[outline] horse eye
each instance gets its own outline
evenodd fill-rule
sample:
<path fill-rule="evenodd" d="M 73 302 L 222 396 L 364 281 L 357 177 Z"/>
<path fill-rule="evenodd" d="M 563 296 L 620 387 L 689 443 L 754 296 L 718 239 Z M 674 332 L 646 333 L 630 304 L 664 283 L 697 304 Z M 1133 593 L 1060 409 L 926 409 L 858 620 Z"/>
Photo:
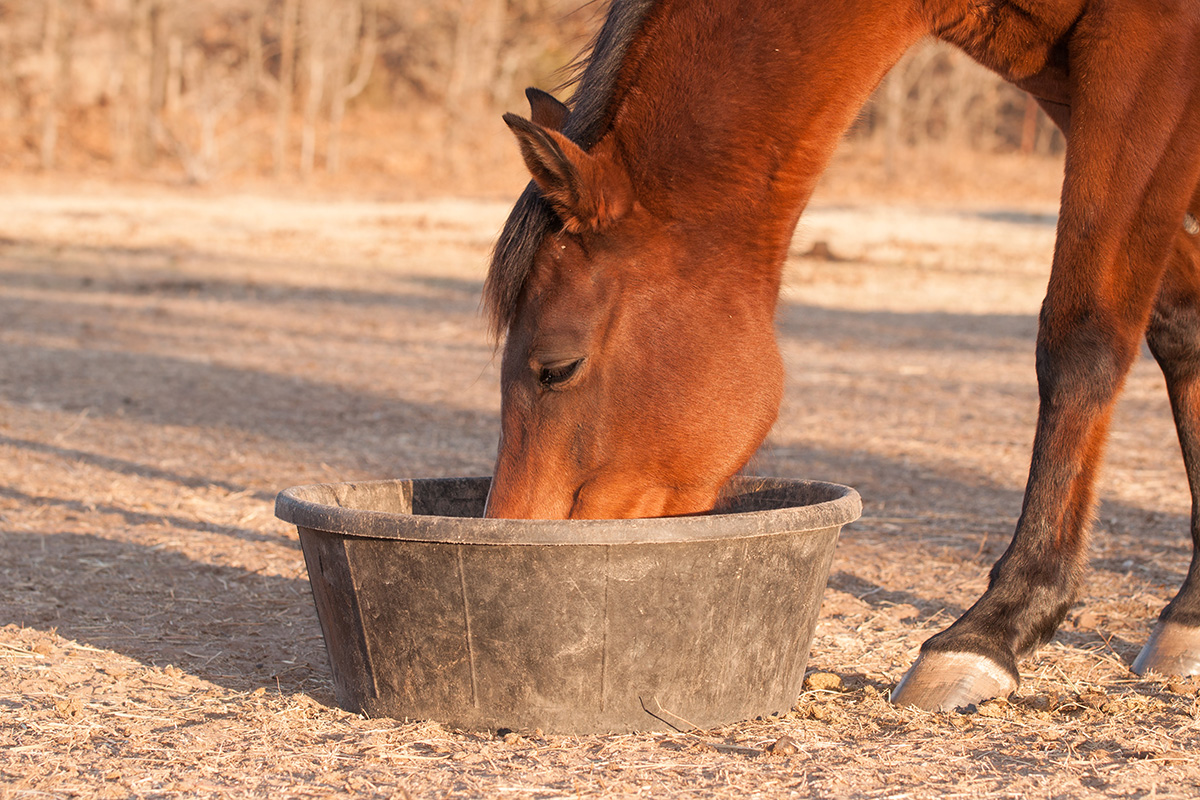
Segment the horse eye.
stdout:
<path fill-rule="evenodd" d="M 539 372 L 539 383 L 545 388 L 557 388 L 569 381 L 578 371 L 584 360 L 581 358 L 576 360 L 542 366 Z"/>

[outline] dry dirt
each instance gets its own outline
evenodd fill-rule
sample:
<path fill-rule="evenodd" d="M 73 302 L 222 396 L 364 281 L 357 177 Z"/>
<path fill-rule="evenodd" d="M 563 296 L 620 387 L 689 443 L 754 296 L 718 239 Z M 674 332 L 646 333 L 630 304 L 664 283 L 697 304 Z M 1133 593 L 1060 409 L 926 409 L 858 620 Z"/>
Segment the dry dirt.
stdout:
<path fill-rule="evenodd" d="M 992 198 L 919 206 L 817 199 L 795 243 L 777 325 L 790 376 L 783 414 L 752 469 L 762 474 L 820 478 L 856 485 L 865 499 L 865 516 L 843 533 L 812 652 L 809 685 L 789 715 L 693 734 L 569 737 L 529 731 L 497 735 L 449 730 L 435 723 L 361 718 L 337 708 L 296 534 L 272 516 L 273 496 L 288 485 L 367 478 L 487 474 L 497 437 L 497 363 L 476 310 L 487 252 L 506 205 L 462 200 L 396 203 L 206 194 L 152 188 L 73 189 L 26 183 L 0 194 L 0 797 L 847 797 L 1196 797 L 1200 790 L 1198 682 L 1135 678 L 1127 667 L 1186 568 L 1189 503 L 1161 379 L 1147 356 L 1136 365 L 1115 421 L 1086 595 L 1054 641 L 1025 663 L 1019 694 L 961 715 L 890 708 L 885 698 L 925 638 L 970 605 L 1008 539 L 1018 510 L 1036 408 L 1032 337 L 1055 229 L 1053 199 L 1001 204 Z M 801 258 L 819 239 L 841 260 Z"/>

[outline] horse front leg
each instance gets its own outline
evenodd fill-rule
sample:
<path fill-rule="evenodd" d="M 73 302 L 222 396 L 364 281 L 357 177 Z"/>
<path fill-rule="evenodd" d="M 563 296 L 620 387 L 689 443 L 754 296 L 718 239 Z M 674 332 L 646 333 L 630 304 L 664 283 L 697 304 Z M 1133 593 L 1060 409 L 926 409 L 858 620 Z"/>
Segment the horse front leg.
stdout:
<path fill-rule="evenodd" d="M 1193 549 L 1190 567 L 1181 589 L 1163 611 L 1152 634 L 1132 666 L 1133 671 L 1140 675 L 1153 671 L 1160 674 L 1191 675 L 1200 673 L 1200 222 L 1200 193 L 1199 189 L 1191 204 L 1189 222 L 1176 235 L 1171 261 L 1161 287 L 1147 334 L 1147 341 L 1164 374 L 1175 421 L 1192 499 L 1191 536 Z"/>
<path fill-rule="evenodd" d="M 1043 308 L 1038 341 L 1037 362 L 1040 403 L 1039 418 L 1022 512 L 1011 544 L 992 569 L 987 592 L 949 628 L 925 642 L 918 660 L 892 694 L 893 703 L 946 711 L 1014 691 L 1019 683 L 1017 661 L 1050 639 L 1078 595 L 1086 562 L 1088 523 L 1093 501 L 1093 489 L 1113 404 L 1136 352 L 1141 330 L 1136 319 L 1116 320 L 1108 308 L 1098 305 L 1086 313 L 1062 311 L 1066 302 L 1052 291 Z"/>
<path fill-rule="evenodd" d="M 993 568 L 986 593 L 950 627 L 924 643 L 919 658 L 891 695 L 895 704 L 949 710 L 1013 691 L 1019 683 L 1018 660 L 1049 640 L 1079 594 L 1087 553 L 1087 537 L 1095 482 L 1113 406 L 1147 326 L 1175 231 L 1180 227 L 1200 169 L 1200 108 L 1189 99 L 1200 80 L 1194 70 L 1193 42 L 1174 36 L 1168 25 L 1154 31 L 1161 50 L 1131 53 L 1111 31 L 1129 23 L 1150 24 L 1146 19 L 1096 18 L 1081 19 L 1075 31 L 1083 45 L 1073 49 L 1068 74 L 1088 79 L 1072 82 L 1067 155 L 1058 239 L 1047 294 L 1039 320 L 1037 367 L 1040 407 L 1023 508 L 1010 546 Z M 1156 79 L 1129 91 L 1128 75 L 1156 75 Z M 1125 12 L 1107 6 L 1098 14 Z"/>

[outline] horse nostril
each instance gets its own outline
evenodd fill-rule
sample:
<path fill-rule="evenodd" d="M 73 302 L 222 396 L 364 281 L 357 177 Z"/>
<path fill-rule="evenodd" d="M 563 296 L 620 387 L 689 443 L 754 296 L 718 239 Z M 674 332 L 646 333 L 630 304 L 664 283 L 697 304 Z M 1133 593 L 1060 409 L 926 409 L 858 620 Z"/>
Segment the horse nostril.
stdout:
<path fill-rule="evenodd" d="M 538 380 L 541 385 L 546 388 L 560 388 L 576 375 L 584 360 L 580 359 L 544 365 L 540 368 Z"/>

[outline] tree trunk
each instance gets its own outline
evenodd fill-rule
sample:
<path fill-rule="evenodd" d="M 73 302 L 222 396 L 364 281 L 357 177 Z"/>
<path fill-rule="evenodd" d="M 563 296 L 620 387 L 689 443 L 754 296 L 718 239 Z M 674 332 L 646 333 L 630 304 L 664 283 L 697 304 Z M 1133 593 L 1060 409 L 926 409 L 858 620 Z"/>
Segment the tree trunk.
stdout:
<path fill-rule="evenodd" d="M 460 0 L 461 6 L 455 38 L 453 62 L 447 85 L 447 97 L 453 112 L 454 106 L 464 103 L 472 104 L 484 100 L 494 87 L 494 80 L 499 64 L 499 52 L 502 41 L 505 22 L 505 0 Z"/>
<path fill-rule="evenodd" d="M 135 0 L 132 26 L 132 41 L 130 66 L 131 134 L 132 153 L 138 165 L 144 167 L 150 167 L 154 160 L 154 148 L 153 125 L 154 115 L 152 89 L 154 48 L 154 18 L 157 8 L 156 0 Z"/>
<path fill-rule="evenodd" d="M 298 0 L 285 0 L 282 15 L 280 37 L 280 68 L 273 149 L 273 161 L 274 173 L 276 177 L 282 176 L 286 169 L 286 158 L 289 138 L 288 133 L 292 113 L 294 86 L 296 31 L 299 4 Z"/>
<path fill-rule="evenodd" d="M 905 73 L 905 61 L 901 60 L 890 72 L 886 78 L 883 95 L 883 138 L 883 171 L 887 180 L 893 180 L 898 172 L 897 164 L 901 144 L 902 126 L 902 116 L 905 96 L 907 91 L 907 79 Z"/>
<path fill-rule="evenodd" d="M 164 109 L 167 114 L 179 112 L 182 94 L 183 46 L 183 39 L 177 34 L 172 34 L 169 38 L 167 45 L 166 83 L 164 101 Z"/>
<path fill-rule="evenodd" d="M 446 102 L 451 121 L 450 131 L 442 155 L 443 161 L 457 177 L 465 177 L 464 168 L 472 159 L 463 158 L 469 150 L 477 164 L 482 153 L 473 122 L 489 112 L 500 90 L 497 80 L 500 59 L 499 54 L 504 32 L 506 0 L 461 0 L 461 9 L 455 36 L 453 58 L 446 93 Z M 499 141 L 495 136 L 490 141 Z"/>
<path fill-rule="evenodd" d="M 1038 113 L 1039 109 L 1036 101 L 1032 95 L 1027 95 L 1025 104 L 1021 138 L 1020 151 L 1023 155 L 1030 155 L 1034 153 L 1037 142 L 1038 124 Z"/>
<path fill-rule="evenodd" d="M 337 44 L 336 82 L 333 87 L 330 105 L 329 130 L 326 152 L 326 170 L 335 174 L 340 168 L 340 135 L 347 102 L 362 93 L 369 81 L 376 57 L 377 47 L 377 8 L 374 0 L 363 0 L 362 5 L 356 0 L 342 19 L 344 25 L 339 32 Z M 350 66 L 356 51 L 360 54 L 354 76 L 350 78 Z"/>
<path fill-rule="evenodd" d="M 306 41 L 307 77 L 307 88 L 303 116 L 300 167 L 301 177 L 308 178 L 315 170 L 316 141 L 316 129 L 320 108 L 325 92 L 327 65 L 328 30 L 326 26 L 329 10 L 326 3 L 315 0 L 307 0 L 303 17 L 304 32 L 302 38 Z"/>
<path fill-rule="evenodd" d="M 40 144 L 40 158 L 42 170 L 53 170 L 57 145 L 59 104 L 63 86 L 69 77 L 62 74 L 63 26 L 60 0 L 45 0 L 41 49 L 42 69 L 42 89 L 43 99 Z"/>
<path fill-rule="evenodd" d="M 151 35 L 150 54 L 150 74 L 148 84 L 148 93 L 147 112 L 150 118 L 147 122 L 145 135 L 148 142 L 155 142 L 155 130 L 165 107 L 168 90 L 171 34 L 171 0 L 156 0 L 149 10 L 149 31 Z"/>

